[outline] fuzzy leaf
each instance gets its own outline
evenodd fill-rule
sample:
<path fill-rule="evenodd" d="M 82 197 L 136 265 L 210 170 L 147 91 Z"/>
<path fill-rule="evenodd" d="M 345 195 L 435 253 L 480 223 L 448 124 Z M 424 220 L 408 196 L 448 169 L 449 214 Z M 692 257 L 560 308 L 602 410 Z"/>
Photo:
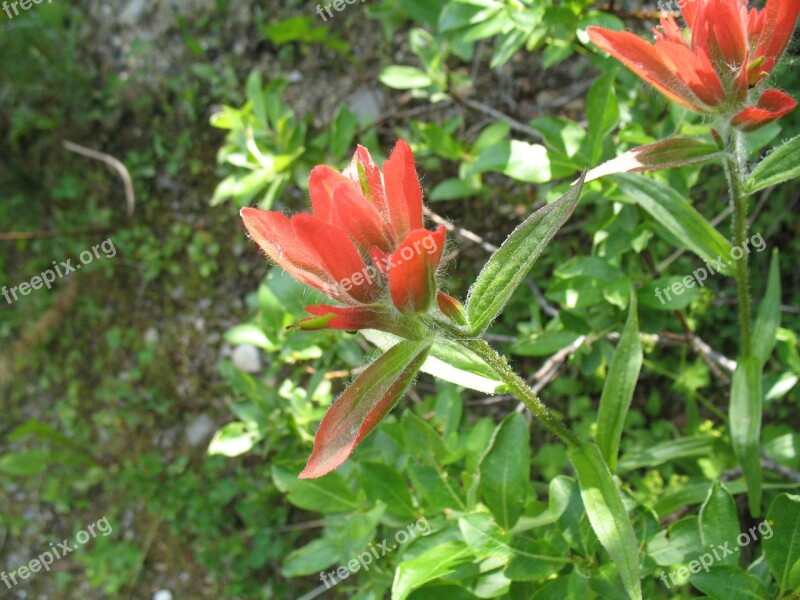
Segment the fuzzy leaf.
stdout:
<path fill-rule="evenodd" d="M 740 358 L 733 376 L 729 412 L 731 436 L 734 452 L 741 466 L 747 483 L 750 513 L 754 517 L 760 513 L 762 478 L 759 443 L 762 415 L 761 367 L 757 358 L 751 357 L 746 359 Z"/>
<path fill-rule="evenodd" d="M 687 200 L 669 186 L 650 178 L 634 174 L 618 174 L 613 178 L 618 184 L 622 192 L 631 200 L 642 207 L 655 220 L 690 250 L 706 261 L 721 259 L 725 262 L 731 255 L 731 245 Z M 728 263 L 722 271 L 727 274 L 733 274 L 732 263 Z"/>
<path fill-rule="evenodd" d="M 753 356 L 759 361 L 762 366 L 767 362 L 776 342 L 776 336 L 780 323 L 781 314 L 780 306 L 781 289 L 778 250 L 773 252 L 770 264 L 766 291 L 758 312 L 753 332 L 752 347 Z"/>
<path fill-rule="evenodd" d="M 577 473 L 583 501 L 591 525 L 603 547 L 607 550 L 617 568 L 620 577 L 627 593 L 634 600 L 642 600 L 638 546 L 633 527 L 611 473 L 596 445 L 585 445 L 572 451 L 571 459 Z"/>
<path fill-rule="evenodd" d="M 643 360 L 643 354 L 639 334 L 636 294 L 632 292 L 629 307 L 629 314 L 617 348 L 611 361 L 600 401 L 597 426 L 597 443 L 611 470 L 615 470 L 623 428 Z"/>
<path fill-rule="evenodd" d="M 572 213 L 578 201 L 583 183 L 583 175 L 561 198 L 535 212 L 512 232 L 484 266 L 470 292 L 466 307 L 468 320 L 474 334 L 482 333 L 501 312 L 513 293 L 528 273 L 548 243 Z"/>
<path fill-rule="evenodd" d="M 353 451 L 357 444 L 366 437 L 399 400 L 416 375 L 427 355 L 430 345 L 429 341 L 403 341 L 394 346 L 369 366 L 345 391 L 334 403 L 326 414 L 316 435 L 313 451 L 307 466 L 299 476 L 303 479 L 320 477 L 332 471 L 343 463 Z"/>
<path fill-rule="evenodd" d="M 587 173 L 586 182 L 593 181 L 603 176 L 620 173 L 628 173 L 664 169 L 708 161 L 720 157 L 722 153 L 715 144 L 697 139 L 676 137 L 650 144 L 640 146 L 632 149 L 592 169 Z"/>
<path fill-rule="evenodd" d="M 747 192 L 752 193 L 768 187 L 800 176 L 800 162 L 797 157 L 800 153 L 800 136 L 796 136 L 772 152 L 754 168 L 746 184 Z"/>

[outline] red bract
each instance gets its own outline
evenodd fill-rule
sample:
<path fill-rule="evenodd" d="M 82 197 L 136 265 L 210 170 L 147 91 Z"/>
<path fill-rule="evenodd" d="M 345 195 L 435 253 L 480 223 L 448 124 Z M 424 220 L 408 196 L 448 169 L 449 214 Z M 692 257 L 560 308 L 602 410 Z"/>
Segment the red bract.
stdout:
<path fill-rule="evenodd" d="M 279 212 L 245 208 L 240 213 L 248 232 L 269 257 L 295 278 L 319 290 L 345 306 L 323 305 L 306 307 L 313 316 L 300 322 L 300 326 L 309 329 L 329 328 L 351 330 L 366 328 L 380 329 L 406 337 L 416 337 L 416 330 L 410 316 L 428 311 L 436 292 L 435 274 L 439 265 L 446 236 L 444 226 L 432 232 L 423 228 L 422 194 L 411 150 L 407 143 L 400 140 L 383 166 L 383 172 L 376 166 L 367 150 L 359 146 L 349 167 L 342 174 L 327 166 L 317 166 L 311 172 L 309 185 L 313 214 L 299 214 L 289 218 Z"/>
<path fill-rule="evenodd" d="M 763 82 L 777 63 L 789 42 L 800 8 L 800 0 L 768 0 L 761 12 L 754 8 L 748 12 L 746 0 L 681 0 L 680 7 L 690 31 L 686 36 L 670 13 L 662 18 L 660 28 L 655 29 L 655 45 L 631 33 L 588 27 L 588 35 L 593 43 L 613 56 L 669 98 L 687 108 L 698 113 L 733 116 L 733 124 L 745 130 L 751 130 L 787 114 L 796 106 L 795 100 L 779 90 L 769 90 L 759 97 L 759 93 L 750 94 L 751 88 Z M 757 110 L 752 106 L 755 99 Z"/>

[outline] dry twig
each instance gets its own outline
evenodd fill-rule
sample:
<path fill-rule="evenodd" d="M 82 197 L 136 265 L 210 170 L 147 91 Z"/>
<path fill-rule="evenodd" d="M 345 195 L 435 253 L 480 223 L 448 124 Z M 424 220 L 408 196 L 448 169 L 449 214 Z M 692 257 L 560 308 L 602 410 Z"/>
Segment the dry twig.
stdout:
<path fill-rule="evenodd" d="M 135 206 L 135 198 L 132 180 L 129 173 L 123 163 L 109 154 L 93 150 L 66 140 L 62 142 L 65 148 L 78 154 L 103 162 L 111 167 L 119 176 L 123 182 L 126 197 L 127 213 L 128 217 L 132 217 Z"/>

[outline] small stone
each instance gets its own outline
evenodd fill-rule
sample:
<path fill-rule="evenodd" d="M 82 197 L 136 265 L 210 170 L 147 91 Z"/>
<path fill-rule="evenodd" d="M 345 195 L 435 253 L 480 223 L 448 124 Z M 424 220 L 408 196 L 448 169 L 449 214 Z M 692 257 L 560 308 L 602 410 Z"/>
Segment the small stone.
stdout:
<path fill-rule="evenodd" d="M 215 431 L 216 426 L 213 420 L 205 414 L 201 414 L 194 419 L 188 426 L 186 430 L 186 438 L 189 445 L 193 448 L 199 447 L 207 442 L 211 435 Z"/>
<path fill-rule="evenodd" d="M 383 112 L 382 107 L 383 95 L 380 89 L 368 87 L 361 87 L 347 99 L 348 107 L 359 119 L 363 123 L 370 122 L 376 120 Z"/>
<path fill-rule="evenodd" d="M 133 24 L 140 20 L 144 13 L 147 7 L 147 4 L 145 0 L 132 0 L 124 9 L 120 15 L 119 19 L 122 24 Z"/>
<path fill-rule="evenodd" d="M 257 373 L 261 371 L 262 367 L 260 355 L 258 350 L 254 345 L 244 344 L 236 347 L 233 352 L 232 356 L 232 360 L 235 366 L 246 373 Z"/>
<path fill-rule="evenodd" d="M 152 600 L 173 600 L 173 594 L 168 590 L 160 590 L 154 594 Z"/>

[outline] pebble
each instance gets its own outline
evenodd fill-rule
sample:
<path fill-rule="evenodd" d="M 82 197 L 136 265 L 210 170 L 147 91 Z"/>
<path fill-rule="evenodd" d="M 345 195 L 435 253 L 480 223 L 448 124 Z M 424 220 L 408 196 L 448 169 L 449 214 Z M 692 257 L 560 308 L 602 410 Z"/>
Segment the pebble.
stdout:
<path fill-rule="evenodd" d="M 234 348 L 232 356 L 233 364 L 239 369 L 247 373 L 257 373 L 261 371 L 262 365 L 259 351 L 254 345 L 244 344 Z"/>

